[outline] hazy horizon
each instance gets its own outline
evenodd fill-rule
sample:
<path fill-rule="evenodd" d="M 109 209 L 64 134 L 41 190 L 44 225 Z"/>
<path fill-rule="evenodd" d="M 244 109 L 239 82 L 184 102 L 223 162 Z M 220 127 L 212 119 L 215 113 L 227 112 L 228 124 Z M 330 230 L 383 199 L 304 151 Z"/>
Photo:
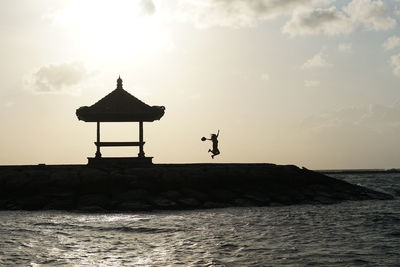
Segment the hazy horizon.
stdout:
<path fill-rule="evenodd" d="M 399 167 L 400 135 L 400 1 L 358 0 L 294 0 L 288 1 L 266 0 L 174 0 L 60 1 L 44 0 L 0 1 L 0 38 L 1 42 L 0 81 L 0 165 L 45 163 L 50 164 L 86 163 L 95 153 L 96 124 L 79 121 L 74 113 L 78 107 L 91 105 L 115 89 L 118 75 L 123 79 L 124 89 L 149 105 L 166 106 L 166 112 L 162 120 L 144 124 L 145 153 L 156 163 L 215 162 L 293 164 L 311 169 L 362 169 Z M 103 123 L 101 138 L 105 141 L 137 141 L 137 123 Z M 221 154 L 212 161 L 207 151 L 212 145 L 199 139 L 218 131 Z M 137 156 L 137 148 L 105 149 L 102 156 Z"/>

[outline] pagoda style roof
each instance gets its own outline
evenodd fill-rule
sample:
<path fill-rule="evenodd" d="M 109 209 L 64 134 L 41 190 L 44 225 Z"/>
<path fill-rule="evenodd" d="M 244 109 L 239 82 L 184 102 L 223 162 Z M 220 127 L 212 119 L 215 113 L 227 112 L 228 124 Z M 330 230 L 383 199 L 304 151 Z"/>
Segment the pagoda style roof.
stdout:
<path fill-rule="evenodd" d="M 84 106 L 77 109 L 76 112 L 78 119 L 87 122 L 141 122 L 139 121 L 148 122 L 156 120 L 160 120 L 165 111 L 165 106 L 150 106 L 146 104 L 123 89 L 122 84 L 122 79 L 119 77 L 117 81 L 117 88 L 100 100 L 91 106 Z"/>

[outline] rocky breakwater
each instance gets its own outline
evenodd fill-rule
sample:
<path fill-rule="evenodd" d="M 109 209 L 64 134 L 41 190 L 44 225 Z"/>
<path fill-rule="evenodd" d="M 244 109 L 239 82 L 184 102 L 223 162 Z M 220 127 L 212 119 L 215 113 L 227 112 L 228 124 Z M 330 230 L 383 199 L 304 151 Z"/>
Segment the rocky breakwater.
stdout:
<path fill-rule="evenodd" d="M 75 210 L 93 212 L 118 211 L 137 211 L 217 208 L 235 206 L 272 206 L 302 204 L 330 204 L 348 200 L 392 199 L 392 196 L 329 177 L 325 175 L 292 165 L 256 164 L 178 164 L 174 165 L 154 165 L 150 167 L 134 168 L 130 167 L 96 168 L 85 166 L 30 166 L 0 167 L 0 210 Z"/>

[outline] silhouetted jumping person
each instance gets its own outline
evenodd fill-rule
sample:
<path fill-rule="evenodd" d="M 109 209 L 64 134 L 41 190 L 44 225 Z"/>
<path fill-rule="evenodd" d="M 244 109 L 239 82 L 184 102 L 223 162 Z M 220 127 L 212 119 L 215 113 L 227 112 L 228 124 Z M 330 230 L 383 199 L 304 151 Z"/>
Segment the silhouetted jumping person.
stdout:
<path fill-rule="evenodd" d="M 215 156 L 220 154 L 220 152 L 218 148 L 218 138 L 220 130 L 219 129 L 217 134 L 211 134 L 211 138 L 209 139 L 208 139 L 204 137 L 202 139 L 203 141 L 208 140 L 212 141 L 212 150 L 210 149 L 208 150 L 209 154 L 211 151 L 212 155 L 211 154 L 212 160 Z"/>

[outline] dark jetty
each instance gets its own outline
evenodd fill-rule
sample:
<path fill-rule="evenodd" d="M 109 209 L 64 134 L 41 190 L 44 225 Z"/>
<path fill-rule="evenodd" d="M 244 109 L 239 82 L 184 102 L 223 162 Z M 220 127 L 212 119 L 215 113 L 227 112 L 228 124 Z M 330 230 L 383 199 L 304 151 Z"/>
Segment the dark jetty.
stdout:
<path fill-rule="evenodd" d="M 72 165 L 4 166 L 0 167 L 0 210 L 68 210 L 94 212 L 170 210 L 216 208 L 236 206 L 272 206 L 302 204 L 331 204 L 348 200 L 370 200 L 374 199 L 385 200 L 394 198 L 389 195 L 345 182 L 307 169 L 289 165 L 259 164 L 158 164 L 147 167 L 129 167 L 117 166 L 105 168 L 96 168 L 80 165 Z"/>

